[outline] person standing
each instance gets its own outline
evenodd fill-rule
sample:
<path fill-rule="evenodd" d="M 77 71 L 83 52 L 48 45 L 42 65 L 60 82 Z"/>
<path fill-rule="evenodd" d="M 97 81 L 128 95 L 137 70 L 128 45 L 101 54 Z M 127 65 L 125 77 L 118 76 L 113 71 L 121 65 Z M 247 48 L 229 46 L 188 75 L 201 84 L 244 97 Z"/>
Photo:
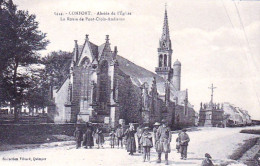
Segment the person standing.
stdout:
<path fill-rule="evenodd" d="M 115 141 L 116 133 L 115 134 L 114 129 L 112 129 L 109 135 L 110 135 L 110 142 L 111 148 L 114 148 Z"/>
<path fill-rule="evenodd" d="M 142 137 L 143 131 L 144 133 L 143 125 L 141 124 L 140 123 L 137 129 L 137 132 L 136 132 L 138 140 L 138 152 L 141 153 L 142 153 L 142 146 L 140 142 L 140 141 Z"/>
<path fill-rule="evenodd" d="M 94 146 L 94 142 L 93 135 L 94 137 L 94 132 L 90 123 L 87 123 L 86 128 L 86 130 L 83 137 L 83 146 L 85 146 L 85 148 L 89 148 L 87 147 L 92 148 Z"/>
<path fill-rule="evenodd" d="M 156 133 L 156 135 L 158 146 L 157 144 L 158 148 L 157 147 L 158 158 L 157 163 L 161 163 L 161 154 L 164 153 L 165 153 L 165 164 L 168 165 L 168 153 L 172 152 L 171 151 L 170 145 L 172 137 L 171 135 L 171 131 L 167 124 L 166 120 L 164 118 L 162 121 L 162 124 L 158 129 Z"/>
<path fill-rule="evenodd" d="M 187 152 L 188 144 L 190 140 L 190 139 L 187 133 L 186 134 L 187 129 L 182 129 L 182 131 L 179 137 L 180 141 L 180 145 L 181 159 L 182 159 L 186 160 L 187 158 Z"/>
<path fill-rule="evenodd" d="M 130 122 L 130 126 L 125 132 L 126 140 L 127 148 L 127 152 L 129 152 L 129 155 L 133 155 L 134 152 L 136 152 L 136 148 L 135 135 L 136 131 L 133 124 L 131 123 Z"/>
<path fill-rule="evenodd" d="M 153 132 L 154 137 L 154 141 L 155 149 L 158 149 L 157 148 L 157 140 L 156 135 L 158 128 L 160 125 L 159 121 L 158 123 L 157 121 L 154 125 Z M 158 150 L 156 150 L 156 151 L 157 151 Z"/>
<path fill-rule="evenodd" d="M 96 132 L 96 142 L 98 146 L 98 150 L 99 149 L 101 145 L 101 148 L 103 148 L 104 140 L 103 132 L 101 128 L 99 127 L 97 127 Z"/>
<path fill-rule="evenodd" d="M 201 166 L 214 166 L 213 161 L 212 163 L 210 154 L 206 153 L 205 156 L 205 158 L 202 163 Z"/>
<path fill-rule="evenodd" d="M 150 132 L 149 134 L 149 127 L 145 127 L 144 130 L 144 131 L 140 140 L 141 145 L 142 144 L 144 156 L 143 155 L 143 159 L 144 163 L 146 159 L 149 161 L 150 161 L 150 148 L 154 146 L 153 145 L 152 136 Z"/>
<path fill-rule="evenodd" d="M 180 138 L 179 137 L 181 132 L 179 132 L 177 137 L 176 140 L 176 145 L 177 153 L 180 153 Z"/>
<path fill-rule="evenodd" d="M 119 124 L 119 125 L 116 131 L 116 134 L 118 147 L 118 149 L 121 142 L 121 148 L 123 148 L 123 143 L 124 131 L 122 125 Z"/>
<path fill-rule="evenodd" d="M 76 127 L 76 129 L 74 133 L 74 134 L 76 141 L 76 148 L 77 150 L 80 146 L 81 148 L 81 143 L 83 135 L 83 134 L 82 130 L 78 127 Z"/>

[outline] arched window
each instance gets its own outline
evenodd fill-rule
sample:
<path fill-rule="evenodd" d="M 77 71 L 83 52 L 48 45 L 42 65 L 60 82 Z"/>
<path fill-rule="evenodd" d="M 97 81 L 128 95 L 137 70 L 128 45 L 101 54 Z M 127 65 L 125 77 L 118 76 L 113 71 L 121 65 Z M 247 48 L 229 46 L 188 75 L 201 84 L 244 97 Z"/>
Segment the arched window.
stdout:
<path fill-rule="evenodd" d="M 80 63 L 80 66 L 82 66 L 86 67 L 89 63 L 90 61 L 88 57 L 84 57 Z"/>
<path fill-rule="evenodd" d="M 164 54 L 164 66 L 167 67 L 167 56 L 168 55 Z"/>
<path fill-rule="evenodd" d="M 159 67 L 162 67 L 163 59 L 163 55 L 160 55 L 159 58 Z"/>

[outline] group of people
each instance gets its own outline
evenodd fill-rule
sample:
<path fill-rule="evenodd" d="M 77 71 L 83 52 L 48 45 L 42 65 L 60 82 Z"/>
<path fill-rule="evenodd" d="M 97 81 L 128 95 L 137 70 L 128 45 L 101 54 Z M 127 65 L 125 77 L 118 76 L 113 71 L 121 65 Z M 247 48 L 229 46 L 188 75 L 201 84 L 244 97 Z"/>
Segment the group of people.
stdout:
<path fill-rule="evenodd" d="M 74 135 L 76 139 L 76 149 L 80 148 L 82 145 L 85 148 L 92 148 L 94 145 L 94 138 L 98 147 L 99 148 L 103 148 L 104 141 L 104 137 L 102 129 L 98 126 L 93 126 L 92 123 L 88 123 L 87 122 L 85 131 L 83 131 L 80 127 L 76 127 L 76 129 L 74 133 Z"/>
<path fill-rule="evenodd" d="M 136 130 L 133 123 L 129 123 L 129 128 L 125 128 L 120 124 L 116 130 L 112 129 L 109 134 L 110 138 L 110 145 L 113 149 L 115 146 L 123 148 L 124 144 L 129 155 L 133 155 L 137 151 L 143 154 L 143 161 L 150 161 L 150 152 L 152 147 L 154 146 L 156 151 L 158 155 L 157 163 L 161 163 L 161 157 L 163 152 L 165 155 L 165 164 L 168 165 L 168 155 L 171 151 L 171 146 L 170 146 L 172 139 L 171 130 L 168 126 L 167 121 L 163 119 L 161 123 L 155 122 L 153 130 L 153 136 L 149 131 L 149 127 L 140 123 Z M 102 130 L 98 125 L 94 127 L 91 123 L 87 123 L 87 127 L 84 133 L 78 126 L 74 134 L 76 139 L 76 149 L 82 146 L 86 148 L 92 148 L 94 145 L 94 137 L 98 148 L 103 147 L 104 141 L 104 136 Z M 178 135 L 176 142 L 176 146 L 177 152 L 181 154 L 181 159 L 186 161 L 187 157 L 187 150 L 190 139 L 187 133 L 186 134 L 187 129 L 183 129 Z M 205 157 L 202 163 L 203 166 L 212 166 L 211 156 L 206 152 Z M 137 140 L 138 149 L 136 145 L 136 136 Z"/>

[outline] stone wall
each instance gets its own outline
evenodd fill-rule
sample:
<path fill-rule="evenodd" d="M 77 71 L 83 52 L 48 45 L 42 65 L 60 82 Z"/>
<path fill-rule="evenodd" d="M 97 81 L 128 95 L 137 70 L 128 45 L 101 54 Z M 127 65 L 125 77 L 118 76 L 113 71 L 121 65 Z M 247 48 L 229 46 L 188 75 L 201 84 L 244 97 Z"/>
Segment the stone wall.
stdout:
<path fill-rule="evenodd" d="M 71 114 L 71 118 L 70 122 L 71 122 L 75 123 L 77 120 L 77 115 L 80 111 L 80 105 L 81 89 L 81 81 L 82 71 L 81 67 L 79 67 L 75 66 L 73 70 L 73 83 L 72 92 L 73 90 L 72 97 L 72 101 Z"/>
<path fill-rule="evenodd" d="M 175 108 L 175 125 L 177 128 L 193 126 L 195 125 L 195 112 L 193 108 L 188 107 L 187 109 L 187 113 L 185 115 L 184 106 L 178 105 L 176 105 Z"/>
<path fill-rule="evenodd" d="M 56 103 L 55 107 L 55 111 L 56 113 L 54 117 L 54 121 L 60 123 L 67 122 L 65 121 L 69 121 L 71 120 L 66 118 L 65 110 L 65 106 L 64 106 L 67 100 L 68 94 L 69 79 L 66 79 L 66 80 L 63 84 L 58 91 L 57 90 L 55 94 L 54 92 L 55 103 Z"/>
<path fill-rule="evenodd" d="M 64 135 L 73 136 L 76 128 L 76 126 L 78 126 L 84 131 L 87 125 L 83 124 L 75 124 L 70 123 L 66 124 L 12 124 L 0 125 L 0 137 L 1 143 L 13 143 L 18 142 L 20 141 L 15 139 L 23 138 L 27 136 L 33 136 L 60 135 Z M 110 132 L 110 130 L 109 125 L 105 124 L 94 124 L 93 123 L 94 127 L 98 125 L 106 133 Z"/>
<path fill-rule="evenodd" d="M 118 83 L 119 89 L 118 93 L 119 113 L 119 119 L 125 119 L 126 123 L 127 124 L 131 122 L 140 122 L 141 120 L 141 111 L 140 113 L 141 107 L 141 97 L 140 99 L 141 93 L 141 89 L 138 87 L 132 84 L 132 83 L 129 76 L 120 74 L 118 77 Z"/>

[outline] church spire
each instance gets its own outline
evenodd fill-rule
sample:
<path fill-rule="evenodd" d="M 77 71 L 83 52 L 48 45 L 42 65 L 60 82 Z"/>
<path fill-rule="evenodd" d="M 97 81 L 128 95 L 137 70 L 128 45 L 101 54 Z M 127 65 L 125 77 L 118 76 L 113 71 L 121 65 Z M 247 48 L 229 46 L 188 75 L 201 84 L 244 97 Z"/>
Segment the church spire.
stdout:
<path fill-rule="evenodd" d="M 172 58 L 172 52 L 170 36 L 169 31 L 168 18 L 166 5 L 165 8 L 164 19 L 162 35 L 159 41 L 158 56 L 158 67 L 156 67 L 156 73 L 165 79 L 171 81 L 173 75 L 172 62 L 171 64 Z"/>
<path fill-rule="evenodd" d="M 167 8 L 165 4 L 165 12 L 164 17 L 163 30 L 162 35 L 160 41 L 160 48 L 168 50 L 171 50 L 171 44 L 170 35 L 168 21 Z"/>
<path fill-rule="evenodd" d="M 165 6 L 165 13 L 164 17 L 163 32 L 161 38 L 161 40 L 169 40 L 170 39 L 169 30 L 168 22 L 167 9 L 166 4 Z"/>

